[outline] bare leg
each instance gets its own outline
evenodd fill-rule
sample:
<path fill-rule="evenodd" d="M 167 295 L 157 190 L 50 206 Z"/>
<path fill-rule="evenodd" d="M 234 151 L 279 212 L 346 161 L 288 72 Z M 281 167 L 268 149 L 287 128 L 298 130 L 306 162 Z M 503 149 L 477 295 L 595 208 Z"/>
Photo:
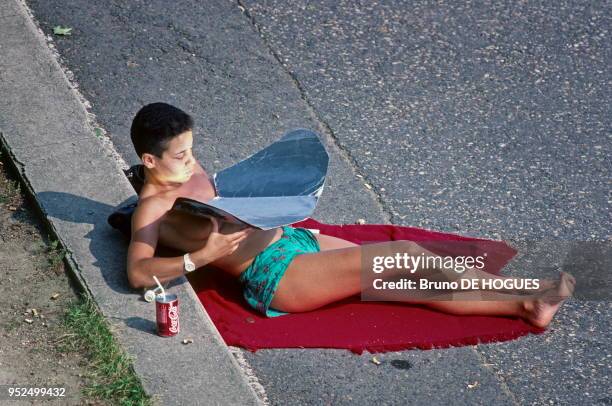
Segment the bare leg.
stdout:
<path fill-rule="evenodd" d="M 537 327 L 546 328 L 563 302 L 572 294 L 574 287 L 573 279 L 569 274 L 563 273 L 555 287 L 528 298 L 520 295 L 511 295 L 492 291 L 486 293 L 488 301 L 461 300 L 462 296 L 472 297 L 471 292 L 454 292 L 452 301 L 407 301 L 407 303 L 417 303 L 450 314 L 465 315 L 509 316 L 520 317 Z"/>
<path fill-rule="evenodd" d="M 271 305 L 275 309 L 291 312 L 309 311 L 359 293 L 361 289 L 361 246 L 350 246 L 346 248 L 326 250 L 316 253 L 300 255 L 293 260 L 279 284 Z M 559 284 L 559 288 L 554 294 L 558 297 L 552 300 L 522 298 L 513 302 L 508 296 L 498 292 L 487 292 L 489 302 L 480 301 L 446 302 L 426 302 L 412 301 L 412 303 L 421 303 L 433 308 L 455 314 L 504 315 L 522 317 L 541 327 L 548 324 L 564 299 L 572 293 L 573 289 L 569 277 Z M 422 247 L 410 242 L 405 242 L 404 248 L 413 255 L 420 255 L 423 251 Z M 432 273 L 441 271 L 429 269 Z M 498 297 L 490 295 L 504 295 Z"/>
<path fill-rule="evenodd" d="M 453 269 L 447 269 L 445 275 L 441 269 L 436 269 L 434 273 L 429 275 L 429 277 L 438 280 L 443 276 L 450 276 L 452 280 L 459 279 L 473 279 L 494 281 L 499 280 L 499 281 L 512 280 L 514 286 L 521 286 L 520 281 L 524 278 L 516 277 L 509 277 L 501 275 L 496 275 L 474 267 L 469 267 L 464 272 L 460 273 L 455 272 Z M 532 294 L 550 289 L 556 286 L 556 281 L 545 279 L 539 279 L 539 289 L 505 288 L 497 289 L 498 292 L 504 292 L 512 294 Z M 440 256 L 417 244 L 418 248 L 416 254 L 434 258 L 440 258 Z M 438 275 L 434 275 L 437 271 Z"/>
<path fill-rule="evenodd" d="M 356 244 L 336 237 L 319 234 L 315 234 L 322 251 L 359 246 Z M 514 280 L 512 281 L 517 282 L 522 278 L 508 277 L 500 275 L 495 275 L 476 268 L 469 268 L 461 274 L 457 274 L 458 277 L 469 279 L 490 280 Z M 539 289 L 501 289 L 498 291 L 514 294 L 532 294 L 550 289 L 556 286 L 557 281 L 546 279 L 539 279 Z M 418 246 L 422 249 L 422 253 L 428 256 L 434 257 L 438 256 L 432 252 L 427 250 L 421 246 Z M 514 283 L 515 286 L 521 286 L 517 283 Z"/>

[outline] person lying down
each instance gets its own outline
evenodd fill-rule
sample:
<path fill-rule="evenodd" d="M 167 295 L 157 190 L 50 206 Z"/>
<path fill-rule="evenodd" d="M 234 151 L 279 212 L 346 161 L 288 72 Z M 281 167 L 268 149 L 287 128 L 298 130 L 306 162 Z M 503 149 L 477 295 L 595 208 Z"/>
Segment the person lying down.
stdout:
<path fill-rule="evenodd" d="M 240 280 L 244 296 L 250 306 L 269 317 L 290 313 L 307 312 L 359 293 L 362 285 L 362 246 L 339 238 L 313 233 L 306 229 L 287 226 L 269 230 L 260 230 L 171 210 L 176 198 L 183 197 L 205 202 L 215 197 L 215 188 L 209 176 L 193 155 L 193 134 L 194 122 L 191 116 L 178 108 L 164 103 L 154 103 L 143 106 L 133 119 L 130 132 L 132 143 L 144 166 L 145 180 L 139 195 L 139 202 L 132 218 L 132 231 L 127 260 L 128 281 L 132 288 L 145 288 L 155 286 L 154 276 L 164 283 L 207 265 L 212 265 Z M 420 304 L 449 314 L 464 315 L 512 316 L 522 318 L 533 325 L 544 328 L 549 324 L 561 305 L 574 292 L 575 278 L 562 272 L 558 281 L 542 280 L 538 290 L 530 292 L 509 289 L 483 292 L 484 300 L 473 300 L 472 292 L 453 292 L 453 300 L 437 301 L 407 297 L 405 302 Z M 413 241 L 378 242 L 380 250 L 395 249 L 413 256 L 436 256 Z M 493 275 L 473 268 L 463 273 L 462 278 L 485 279 L 520 279 Z M 184 252 L 182 257 L 154 257 L 158 244 Z M 422 267 L 411 274 L 435 279 L 443 274 L 443 269 Z M 386 271 L 383 277 L 391 280 L 399 275 Z"/>

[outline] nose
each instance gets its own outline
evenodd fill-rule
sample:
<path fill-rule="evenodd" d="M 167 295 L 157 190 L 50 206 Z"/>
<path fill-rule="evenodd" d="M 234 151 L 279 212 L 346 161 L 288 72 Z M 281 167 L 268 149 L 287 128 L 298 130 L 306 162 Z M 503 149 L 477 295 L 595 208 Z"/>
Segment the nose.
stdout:
<path fill-rule="evenodd" d="M 193 155 L 190 155 L 189 159 L 187 161 L 187 166 L 191 166 L 190 167 L 194 165 L 195 163 L 195 159 Z"/>

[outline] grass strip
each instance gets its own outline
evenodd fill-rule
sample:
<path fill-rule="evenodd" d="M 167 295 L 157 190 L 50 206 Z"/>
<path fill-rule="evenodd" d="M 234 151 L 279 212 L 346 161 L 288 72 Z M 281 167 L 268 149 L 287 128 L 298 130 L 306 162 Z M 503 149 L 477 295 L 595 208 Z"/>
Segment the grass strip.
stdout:
<path fill-rule="evenodd" d="M 63 352 L 78 351 L 85 354 L 90 361 L 87 377 L 89 382 L 83 390 L 84 396 L 109 402 L 114 405 L 153 405 L 152 400 L 145 394 L 139 379 L 133 371 L 131 360 L 116 343 L 107 323 L 93 302 L 87 297 L 82 295 L 78 300 L 72 302 L 64 316 L 62 321 L 68 332 L 75 335 L 69 340 L 65 340 L 58 349 Z"/>

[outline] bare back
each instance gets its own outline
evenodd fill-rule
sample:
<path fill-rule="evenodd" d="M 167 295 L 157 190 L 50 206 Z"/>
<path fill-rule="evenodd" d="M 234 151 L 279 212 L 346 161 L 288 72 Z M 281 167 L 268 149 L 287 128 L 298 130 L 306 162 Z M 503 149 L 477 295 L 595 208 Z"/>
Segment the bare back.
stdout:
<path fill-rule="evenodd" d="M 158 244 L 184 252 L 193 252 L 203 247 L 206 243 L 212 227 L 209 219 L 170 210 L 178 197 L 185 197 L 200 201 L 207 201 L 215 197 L 215 190 L 207 174 L 197 162 L 194 174 L 189 180 L 178 187 L 169 191 L 164 191 L 149 183 L 145 183 L 139 196 L 139 204 L 136 210 L 145 210 L 147 218 L 159 219 L 159 231 Z M 251 264 L 253 258 L 273 242 L 279 239 L 282 233 L 282 229 L 266 230 L 256 230 L 250 234 L 231 255 L 214 261 L 213 265 L 237 277 Z M 230 234 L 241 229 L 238 225 L 222 222 L 218 231 L 222 234 Z"/>

